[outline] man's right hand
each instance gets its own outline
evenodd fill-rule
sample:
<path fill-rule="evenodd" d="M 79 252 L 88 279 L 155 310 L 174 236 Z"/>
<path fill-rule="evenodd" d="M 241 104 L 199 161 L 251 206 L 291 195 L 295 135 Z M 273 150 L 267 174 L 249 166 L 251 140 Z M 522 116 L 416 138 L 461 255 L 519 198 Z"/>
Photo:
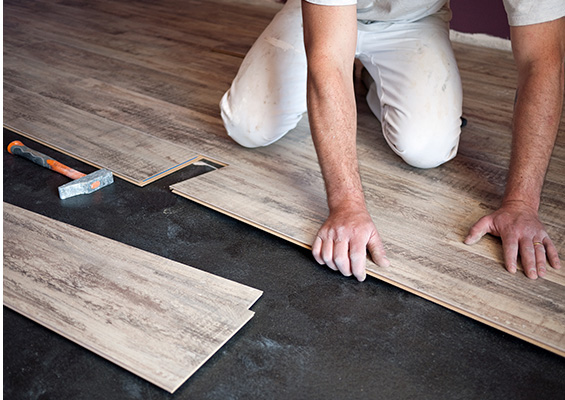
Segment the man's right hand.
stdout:
<path fill-rule="evenodd" d="M 355 97 L 352 77 L 357 35 L 356 5 L 328 6 L 302 2 L 306 54 L 308 62 L 307 96 L 309 121 L 313 140 L 324 179 L 330 215 L 319 231 L 313 245 L 313 255 L 318 262 L 349 276 L 354 275 L 360 282 L 366 278 L 366 259 L 367 249 L 376 263 L 383 266 L 389 265 L 378 232 L 366 208 L 358 168 L 356 149 L 356 129 L 357 119 Z"/>
<path fill-rule="evenodd" d="M 364 206 L 350 206 L 332 210 L 329 217 L 320 229 L 312 247 L 313 256 L 319 264 L 327 266 L 334 270 L 339 270 L 343 275 L 348 276 L 354 275 L 360 282 L 366 279 L 366 258 L 368 250 L 373 261 L 379 266 L 386 267 L 391 264 L 386 257 L 382 242 L 371 217 Z"/>

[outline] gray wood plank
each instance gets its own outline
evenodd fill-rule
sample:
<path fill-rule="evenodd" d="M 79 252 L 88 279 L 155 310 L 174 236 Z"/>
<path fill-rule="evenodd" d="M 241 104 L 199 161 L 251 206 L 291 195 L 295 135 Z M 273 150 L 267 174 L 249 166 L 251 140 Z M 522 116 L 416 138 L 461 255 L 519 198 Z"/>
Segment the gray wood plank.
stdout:
<path fill-rule="evenodd" d="M 135 184 L 142 186 L 200 159 L 200 155 L 184 147 L 179 146 L 128 127 L 80 110 L 56 100 L 47 98 L 30 91 L 4 83 L 4 126 L 23 135 L 97 167 L 110 169 L 114 174 Z"/>
<path fill-rule="evenodd" d="M 39 3 L 10 1 L 5 4 L 8 52 L 5 58 L 6 83 L 74 109 L 69 115 L 59 114 L 46 125 L 62 126 L 61 118 L 105 119 L 222 162 L 230 166 L 175 186 L 174 191 L 302 246 L 308 247 L 327 212 L 323 184 L 305 119 L 280 142 L 266 148 L 250 150 L 238 147 L 227 136 L 220 121 L 217 103 L 238 69 L 240 57 L 277 9 L 255 0 L 233 2 L 221 0 L 199 1 L 166 0 L 161 2 L 52 0 Z M 369 206 L 394 261 L 394 271 L 370 269 L 372 274 L 426 298 L 556 352 L 563 352 L 563 333 L 554 324 L 563 325 L 560 313 L 563 272 L 550 271 L 547 280 L 532 283 L 519 276 L 509 276 L 502 270 L 500 248 L 496 240 L 488 237 L 472 248 L 460 244 L 469 226 L 481 215 L 496 208 L 503 190 L 510 145 L 510 124 L 516 76 L 511 54 L 498 51 L 454 44 L 464 86 L 464 114 L 470 122 L 463 131 L 458 158 L 437 169 L 422 171 L 405 166 L 388 148 L 381 135 L 379 125 L 368 109 L 360 90 L 358 100 L 360 163 Z M 565 250 L 565 203 L 562 197 L 565 182 L 565 135 L 562 126 L 543 192 L 540 213 L 562 255 Z M 546 316 L 540 325 L 534 311 Z M 16 116 L 22 105 L 9 109 Z M 210 10 L 214 11 L 215 21 L 209 21 Z M 535 308 L 523 307 L 530 299 Z M 467 292 L 460 296 L 457 291 L 461 286 Z M 491 292 L 506 289 L 493 297 Z"/>
<path fill-rule="evenodd" d="M 522 274 L 511 275 L 504 270 L 499 240 L 488 236 L 475 246 L 466 246 L 462 242 L 469 228 L 478 218 L 497 207 L 503 192 L 510 145 L 510 127 L 514 91 L 509 89 L 516 74 L 507 54 L 499 55 L 497 64 L 491 65 L 493 54 L 489 51 L 482 62 L 483 49 L 463 46 L 458 52 L 468 56 L 461 63 L 464 86 L 470 97 L 464 104 L 469 124 L 463 131 L 459 155 L 451 162 L 432 170 L 419 170 L 408 166 L 389 150 L 380 133 L 380 127 L 360 95 L 358 99 L 358 149 L 360 168 L 368 206 L 385 243 L 392 266 L 386 269 L 370 264 L 369 274 L 451 309 L 561 355 L 565 355 L 565 271 L 550 270 L 545 279 L 530 281 Z M 309 138 L 307 122 L 303 120 L 290 135 L 266 149 L 257 149 L 255 163 L 238 160 L 221 170 L 173 185 L 173 192 L 225 213 L 305 247 L 309 247 L 327 212 L 322 178 L 316 165 L 313 146 Z M 543 192 L 540 215 L 561 255 L 565 254 L 565 208 L 561 193 L 564 189 L 565 131 L 565 115 Z M 473 92 L 478 82 L 482 85 L 481 95 Z"/>
<path fill-rule="evenodd" d="M 224 131 L 219 118 L 218 102 L 238 68 L 240 59 L 213 51 L 219 45 L 229 45 L 229 40 L 249 46 L 280 5 L 275 4 L 249 9 L 249 4 L 218 2 L 175 2 L 170 0 L 167 4 L 127 1 L 86 3 L 78 1 L 6 2 L 5 34 L 4 96 L 7 105 L 4 109 L 4 124 L 11 129 L 58 150 L 99 167 L 106 167 L 122 178 L 142 186 L 197 159 L 214 149 L 213 160 L 222 162 L 226 155 L 233 155 L 233 144 Z M 109 148 L 112 142 L 123 144 L 124 148 Z M 226 35 L 226 29 L 232 30 L 238 35 Z M 210 12 L 216 13 L 214 21 L 209 21 Z M 104 143 L 97 149 L 97 140 Z"/>
<path fill-rule="evenodd" d="M 170 392 L 174 391 L 254 315 L 248 308 L 262 295 L 260 291 L 199 270 L 96 235 L 8 204 L 4 202 L 4 304 L 11 308 Z"/>

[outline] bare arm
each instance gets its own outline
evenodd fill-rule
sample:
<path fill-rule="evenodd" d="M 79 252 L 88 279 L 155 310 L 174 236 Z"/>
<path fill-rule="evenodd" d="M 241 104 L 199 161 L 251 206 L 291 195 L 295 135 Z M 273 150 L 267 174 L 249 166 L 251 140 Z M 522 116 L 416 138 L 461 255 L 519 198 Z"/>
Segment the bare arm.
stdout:
<path fill-rule="evenodd" d="M 347 276 L 353 275 L 359 280 L 365 280 L 366 249 L 369 249 L 374 261 L 382 265 L 388 265 L 380 239 L 374 224 L 366 209 L 358 168 L 356 149 L 356 107 L 353 86 L 353 65 L 357 33 L 356 6 L 321 6 L 302 2 L 306 53 L 308 61 L 308 81 L 307 85 L 308 111 L 312 135 L 325 183 L 330 215 L 320 230 L 313 245 L 313 255 L 318 262 L 340 271 Z"/>
<path fill-rule="evenodd" d="M 518 90 L 513 119 L 513 129 L 512 152 L 506 188 L 501 208 L 494 213 L 481 219 L 472 228 L 466 240 L 468 244 L 476 243 L 486 232 L 502 237 L 505 264 L 508 271 L 515 272 L 518 254 L 527 276 L 533 279 L 545 275 L 547 260 L 553 268 L 560 269 L 560 261 L 556 249 L 539 219 L 538 212 L 542 187 L 558 130 L 563 102 L 564 87 L 565 31 L 565 17 L 554 21 L 538 24 L 511 28 L 513 52 L 518 71 Z"/>

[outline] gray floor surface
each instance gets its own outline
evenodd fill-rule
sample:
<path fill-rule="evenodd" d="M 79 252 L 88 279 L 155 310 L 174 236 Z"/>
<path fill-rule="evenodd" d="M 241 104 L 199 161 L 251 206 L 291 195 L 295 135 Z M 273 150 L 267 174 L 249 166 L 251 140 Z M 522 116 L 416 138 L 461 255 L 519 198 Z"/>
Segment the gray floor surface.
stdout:
<path fill-rule="evenodd" d="M 62 200 L 58 198 L 57 187 L 67 182 L 67 178 L 5 152 L 8 143 L 16 139 L 86 173 L 93 172 L 93 168 L 4 130 L 3 201 L 262 290 L 264 294 L 252 308 L 256 316 L 175 393 L 171 395 L 106 360 L 4 307 L 3 394 L 8 399 L 326 399 L 565 399 L 565 359 L 373 278 L 361 284 L 316 264 L 308 251 L 170 193 L 169 185 L 207 171 L 208 167 L 192 166 L 141 189 L 118 178 L 113 185 L 91 195 Z"/>

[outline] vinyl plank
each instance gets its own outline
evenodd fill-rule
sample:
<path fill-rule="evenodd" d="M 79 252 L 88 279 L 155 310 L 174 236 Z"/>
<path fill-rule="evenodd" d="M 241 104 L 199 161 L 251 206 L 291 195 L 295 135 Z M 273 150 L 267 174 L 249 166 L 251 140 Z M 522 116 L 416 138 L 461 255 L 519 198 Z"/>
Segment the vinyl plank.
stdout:
<path fill-rule="evenodd" d="M 22 47 L 17 54 L 28 62 L 33 62 L 43 66 L 46 74 L 50 71 L 61 70 L 76 77 L 95 79 L 167 102 L 216 115 L 218 111 L 216 102 L 212 108 L 205 108 L 211 103 L 201 101 L 211 96 L 215 98 L 220 96 L 219 90 L 212 87 L 203 82 L 188 75 L 177 76 L 113 58 L 100 55 L 74 47 L 54 42 L 44 42 Z"/>
<path fill-rule="evenodd" d="M 214 160 L 220 161 L 236 147 L 226 136 L 218 116 L 218 102 L 238 69 L 239 59 L 213 51 L 213 47 L 231 38 L 240 45 L 247 42 L 249 47 L 256 36 L 269 21 L 273 8 L 255 7 L 239 20 L 238 35 L 233 37 L 233 21 L 249 6 L 222 2 L 170 2 L 166 4 L 129 1 L 90 3 L 70 1 L 22 2 L 9 1 L 5 5 L 6 43 L 4 73 L 4 96 L 10 104 L 4 110 L 5 126 L 42 143 L 94 165 L 108 168 L 118 176 L 142 186 L 183 166 L 214 149 L 221 147 L 224 151 L 214 151 Z M 107 143 L 115 142 L 135 145 L 135 152 L 128 148 L 118 156 L 108 156 L 107 148 L 96 150 L 96 134 Z M 161 159 L 177 161 L 158 172 L 157 160 Z M 178 160 L 177 154 L 187 151 L 191 156 Z M 86 144 L 77 139 L 75 133 L 88 140 Z M 211 13 L 216 15 L 212 24 L 209 17 Z"/>
<path fill-rule="evenodd" d="M 385 269 L 369 265 L 369 274 L 456 311 L 565 356 L 565 274 L 561 271 L 550 271 L 547 278 L 532 282 L 521 274 L 511 275 L 504 271 L 498 241 L 487 237 L 480 244 L 470 247 L 462 244 L 467 228 L 485 212 L 478 201 L 458 192 L 449 193 L 449 185 L 412 186 L 413 181 L 406 179 L 402 182 L 383 173 L 363 169 L 363 180 L 368 205 L 387 247 L 392 267 Z M 173 185 L 174 192 L 228 214 L 305 247 L 312 243 L 318 228 L 324 220 L 325 200 L 321 181 L 317 190 L 287 184 L 291 177 L 268 173 L 257 178 L 256 171 L 238 171 L 230 166 L 218 171 Z M 565 248 L 562 233 L 565 229 L 561 223 L 553 237 L 562 255 Z"/>
<path fill-rule="evenodd" d="M 510 146 L 510 126 L 514 91 L 509 89 L 515 76 L 512 71 L 499 74 L 498 69 L 510 68 L 506 54 L 501 65 L 489 65 L 494 54 L 490 53 L 481 61 L 482 48 L 465 47 L 458 50 L 469 58 L 462 63 L 462 78 L 467 96 L 464 101 L 464 114 L 469 120 L 468 127 L 464 128 L 458 156 L 450 162 L 432 170 L 419 170 L 405 164 L 391 152 L 380 133 L 380 126 L 370 112 L 361 95 L 358 96 L 358 156 L 367 205 L 385 243 L 392 266 L 385 269 L 369 263 L 368 274 L 434 302 L 561 355 L 565 354 L 565 272 L 550 270 L 547 277 L 533 282 L 520 273 L 512 275 L 504 271 L 499 240 L 488 236 L 475 246 L 466 246 L 462 242 L 469 228 L 478 218 L 497 207 L 503 193 Z M 238 159 L 222 170 L 173 185 L 173 192 L 225 213 L 305 247 L 309 247 L 327 214 L 322 176 L 315 164 L 315 153 L 309 138 L 307 122 L 303 120 L 297 128 L 279 142 L 257 152 L 257 161 L 244 164 Z M 563 185 L 563 131 L 565 123 L 562 123 L 543 194 L 540 215 L 561 255 L 565 253 L 565 217 L 562 197 Z M 477 82 L 481 82 L 483 93 L 475 92 Z M 491 94 L 487 89 L 494 85 Z"/>
<path fill-rule="evenodd" d="M 221 81 L 224 74 L 216 72 L 214 68 L 200 69 L 191 65 L 209 58 L 210 48 L 217 45 L 217 41 L 207 42 L 206 37 L 201 38 L 175 31 L 169 34 L 159 27 L 142 25 L 126 20 L 126 26 L 118 21 L 89 28 L 93 21 L 97 21 L 97 16 L 91 16 L 88 22 L 79 21 L 73 27 L 60 23 L 53 24 L 48 20 L 30 20 L 29 16 L 25 14 L 20 16 L 16 11 L 10 11 L 10 23 L 5 43 L 18 47 L 26 39 L 28 45 L 34 42 L 51 41 L 119 60 L 158 71 L 171 72 L 179 76 L 183 75 L 191 77 L 195 80 Z M 118 24 L 122 30 L 104 30 L 108 26 L 113 27 Z M 62 16 L 62 21 L 69 21 Z"/>
<path fill-rule="evenodd" d="M 4 203 L 4 304 L 13 309 L 172 393 L 254 315 L 248 308 L 262 295 L 260 291 L 154 255 Z"/>
<path fill-rule="evenodd" d="M 148 184 L 166 174 L 170 173 L 198 160 L 199 155 L 186 148 L 172 144 L 126 126 L 120 125 L 26 90 L 4 83 L 4 126 L 27 137 L 52 147 L 92 165 L 109 169 L 119 177 L 141 186 Z"/>
<path fill-rule="evenodd" d="M 241 57 L 277 10 L 256 0 L 234 2 L 218 0 L 208 2 L 168 0 L 162 2 L 51 0 L 41 3 L 8 1 L 8 27 L 15 35 L 9 41 L 6 82 L 21 89 L 80 111 L 76 116 L 108 120 L 221 162 L 229 166 L 173 186 L 174 192 L 308 248 L 327 213 L 323 182 L 312 145 L 306 117 L 289 135 L 269 147 L 251 150 L 236 146 L 226 134 L 219 116 L 218 103 L 241 62 Z M 370 274 L 428 299 L 563 355 L 562 310 L 553 305 L 563 303 L 562 272 L 550 271 L 547 279 L 531 283 L 522 276 L 509 276 L 502 268 L 499 242 L 490 237 L 471 247 L 460 244 L 468 228 L 482 215 L 497 207 L 504 185 L 510 146 L 510 129 L 516 74 L 510 53 L 459 44 L 453 44 L 463 80 L 464 113 L 469 125 L 463 129 L 458 157 L 439 168 L 423 171 L 406 166 L 386 145 L 377 122 L 358 91 L 358 156 L 368 204 L 395 265 L 391 271 L 370 267 Z M 565 185 L 565 136 L 562 124 L 542 195 L 541 216 L 562 255 L 565 250 L 564 203 L 561 194 Z M 16 105 L 8 110 L 15 115 L 21 111 Z M 60 125 L 61 113 L 50 124 Z M 538 323 L 537 313 L 547 316 Z"/>
<path fill-rule="evenodd" d="M 177 147 L 198 148 L 198 153 L 204 154 L 213 153 L 217 156 L 231 153 L 232 142 L 228 138 L 219 118 L 193 109 L 172 104 L 141 93 L 107 83 L 97 79 L 85 78 L 60 70 L 53 70 L 48 74 L 44 74 L 44 65 L 37 63 L 30 63 L 23 57 L 13 55 L 4 62 L 4 76 L 6 81 L 29 92 L 41 93 L 47 103 L 60 104 L 82 111 L 85 115 L 92 115 L 94 119 L 103 119 L 165 141 Z M 226 152 L 219 151 L 219 143 L 225 143 Z M 8 114 L 18 111 L 8 108 Z"/>

